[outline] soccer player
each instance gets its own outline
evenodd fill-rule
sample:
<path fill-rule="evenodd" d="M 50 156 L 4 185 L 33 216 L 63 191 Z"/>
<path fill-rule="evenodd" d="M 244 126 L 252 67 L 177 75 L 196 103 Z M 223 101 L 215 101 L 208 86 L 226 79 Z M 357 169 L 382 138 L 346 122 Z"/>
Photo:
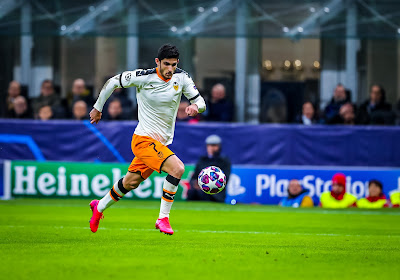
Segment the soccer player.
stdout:
<path fill-rule="evenodd" d="M 156 61 L 157 67 L 149 70 L 138 69 L 133 71 L 126 71 L 109 79 L 104 85 L 96 102 L 90 114 L 91 123 L 96 123 L 100 121 L 104 104 L 116 88 L 137 87 L 138 118 L 139 122 L 132 137 L 131 147 L 135 157 L 132 161 L 125 176 L 115 183 L 109 192 L 100 200 L 93 200 L 90 204 L 93 213 L 90 223 L 91 232 L 96 232 L 104 211 L 123 197 L 128 192 L 138 187 L 141 182 L 149 177 L 154 170 L 160 173 L 164 171 L 168 174 L 164 182 L 159 217 L 156 222 L 155 227 L 165 234 L 174 234 L 169 222 L 169 215 L 180 180 L 184 172 L 184 164 L 167 146 L 172 143 L 174 134 L 176 116 L 182 94 L 182 92 L 191 103 L 186 109 L 187 116 L 194 116 L 205 111 L 206 105 L 190 76 L 184 71 L 177 67 L 179 60 L 179 50 L 174 46 L 167 44 L 160 47 Z"/>

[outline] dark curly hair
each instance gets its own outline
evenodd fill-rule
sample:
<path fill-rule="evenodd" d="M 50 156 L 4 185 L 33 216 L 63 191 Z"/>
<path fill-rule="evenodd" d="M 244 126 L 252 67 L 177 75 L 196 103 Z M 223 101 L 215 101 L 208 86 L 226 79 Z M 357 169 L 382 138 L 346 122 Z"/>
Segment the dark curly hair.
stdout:
<path fill-rule="evenodd" d="M 166 58 L 175 58 L 179 59 L 179 51 L 176 46 L 169 44 L 165 44 L 161 46 L 158 51 L 158 56 L 157 56 L 160 61 Z"/>

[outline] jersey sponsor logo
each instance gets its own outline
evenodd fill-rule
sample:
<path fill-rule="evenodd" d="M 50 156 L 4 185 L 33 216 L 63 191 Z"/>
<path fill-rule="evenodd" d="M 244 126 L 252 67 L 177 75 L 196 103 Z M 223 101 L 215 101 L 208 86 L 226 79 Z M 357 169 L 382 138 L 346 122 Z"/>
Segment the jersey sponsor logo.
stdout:
<path fill-rule="evenodd" d="M 195 90 L 198 90 L 195 84 L 193 87 Z"/>
<path fill-rule="evenodd" d="M 179 88 L 179 84 L 175 81 L 173 84 L 174 89 L 175 89 L 177 92 Z"/>
<path fill-rule="evenodd" d="M 164 156 L 162 152 L 160 150 L 157 154 L 159 158 L 163 158 Z"/>
<path fill-rule="evenodd" d="M 146 70 L 138 71 L 140 70 L 136 71 L 136 75 L 137 77 L 140 76 L 147 75 L 151 74 L 156 73 L 156 68 L 151 69 Z"/>

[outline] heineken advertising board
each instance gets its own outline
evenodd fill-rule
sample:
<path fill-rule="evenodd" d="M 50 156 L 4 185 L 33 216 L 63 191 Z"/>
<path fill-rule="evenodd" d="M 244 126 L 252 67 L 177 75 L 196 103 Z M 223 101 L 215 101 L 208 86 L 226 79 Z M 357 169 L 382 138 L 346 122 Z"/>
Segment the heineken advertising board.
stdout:
<path fill-rule="evenodd" d="M 13 197 L 63 197 L 67 198 L 78 197 L 89 198 L 102 197 L 109 191 L 113 184 L 126 174 L 129 164 L 107 163 L 79 163 L 57 162 L 14 161 L 13 161 L 4 161 L 4 199 L 9 199 Z M 160 199 L 162 195 L 162 188 L 166 173 L 160 174 L 154 171 L 149 179 L 142 182 L 139 187 L 132 192 L 128 193 L 124 198 L 137 199 Z M 186 165 L 185 172 L 180 183 L 175 200 L 181 200 L 186 199 L 189 181 L 194 169 L 194 165 Z"/>

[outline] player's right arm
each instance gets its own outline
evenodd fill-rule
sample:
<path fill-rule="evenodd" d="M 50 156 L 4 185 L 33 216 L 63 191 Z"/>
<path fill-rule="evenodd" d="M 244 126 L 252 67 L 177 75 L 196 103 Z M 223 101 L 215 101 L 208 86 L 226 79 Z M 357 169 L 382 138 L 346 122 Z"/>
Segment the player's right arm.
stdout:
<path fill-rule="evenodd" d="M 133 71 L 127 71 L 117 75 L 107 80 L 102 89 L 95 104 L 94 104 L 93 108 L 90 113 L 90 120 L 92 124 L 100 121 L 104 105 L 109 97 L 110 97 L 113 91 L 117 88 L 125 88 L 139 85 L 140 76 L 135 74 L 142 69 L 140 69 Z"/>

